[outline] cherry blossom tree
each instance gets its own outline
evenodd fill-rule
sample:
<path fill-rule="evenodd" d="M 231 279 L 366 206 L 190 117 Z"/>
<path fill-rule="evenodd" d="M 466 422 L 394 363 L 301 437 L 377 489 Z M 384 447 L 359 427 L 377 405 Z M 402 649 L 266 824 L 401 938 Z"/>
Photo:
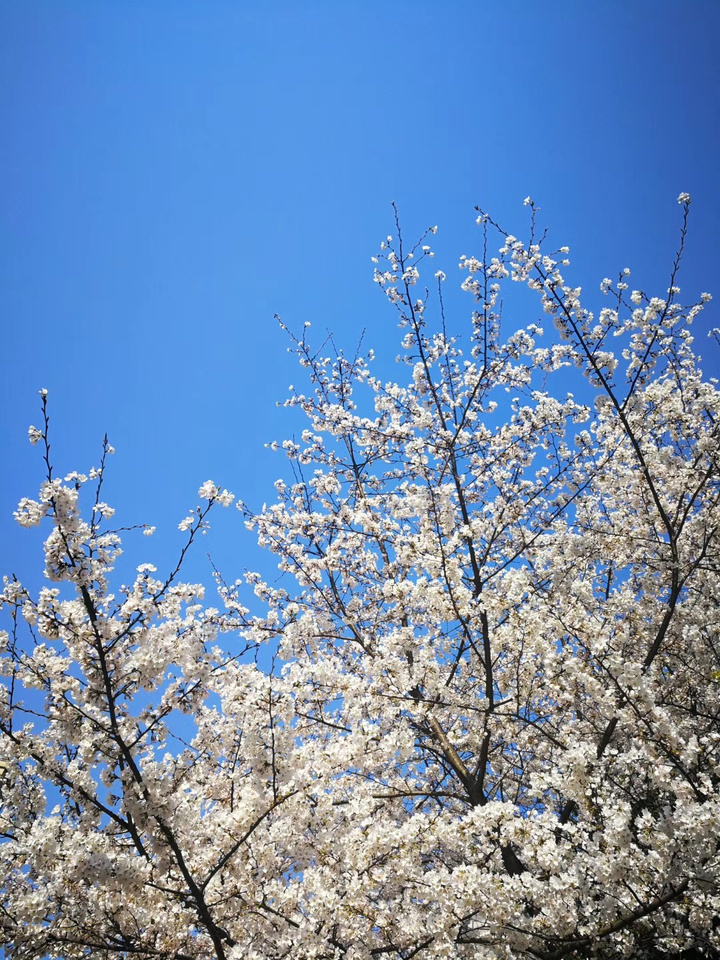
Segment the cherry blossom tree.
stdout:
<path fill-rule="evenodd" d="M 374 274 L 403 327 L 402 358 L 410 367 L 406 383 L 386 382 L 374 373 L 372 354 L 344 355 L 329 341 L 315 349 L 307 332 L 290 338 L 309 385 L 286 401 L 308 418 L 302 437 L 283 443 L 293 474 L 276 484 L 277 500 L 257 513 L 238 505 L 261 545 L 274 553 L 283 576 L 270 582 L 249 574 L 254 610 L 243 605 L 247 583 L 218 580 L 219 608 L 205 605 L 202 587 L 181 582 L 182 561 L 213 511 L 233 496 L 210 481 L 199 490 L 201 505 L 184 520 L 185 549 L 167 577 L 144 563 L 131 584 L 112 586 L 121 539 L 102 496 L 109 444 L 96 470 L 59 478 L 52 471 L 46 394 L 41 427 L 29 431 L 44 453 L 46 475 L 37 500 L 22 500 L 15 517 L 24 525 L 46 524 L 45 585 L 35 596 L 14 578 L 5 581 L 0 725 L 2 898 L 0 932 L 8 957 L 271 958 L 521 958 L 719 956 L 720 946 L 720 557 L 720 393 L 699 369 L 691 330 L 708 296 L 682 307 L 677 282 L 691 202 L 683 193 L 681 242 L 666 291 L 657 298 L 631 288 L 628 273 L 602 281 L 597 310 L 564 278 L 569 251 L 548 251 L 529 198 L 529 238 L 523 242 L 478 211 L 479 256 L 461 258 L 462 286 L 475 304 L 467 330 L 451 328 L 444 307 L 442 270 L 423 288 L 435 227 L 409 250 L 398 226 L 380 247 Z M 506 289 L 515 282 L 530 290 L 532 323 L 522 327 L 502 316 Z"/>

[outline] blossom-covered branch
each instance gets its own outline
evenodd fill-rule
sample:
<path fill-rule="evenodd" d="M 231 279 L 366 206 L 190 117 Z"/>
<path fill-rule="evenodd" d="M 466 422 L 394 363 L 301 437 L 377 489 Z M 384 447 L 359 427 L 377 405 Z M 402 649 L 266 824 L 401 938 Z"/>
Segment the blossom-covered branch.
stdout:
<path fill-rule="evenodd" d="M 678 283 L 691 199 L 681 193 L 681 240 L 665 292 L 655 298 L 630 287 L 628 270 L 601 282 L 597 305 L 567 279 L 568 249 L 549 250 L 531 198 L 528 240 L 522 241 L 479 211 L 479 255 L 461 257 L 462 290 L 473 300 L 469 325 L 456 324 L 445 271 L 431 269 L 433 228 L 409 249 L 398 222 L 374 258 L 375 277 L 402 329 L 407 382 L 389 382 L 375 372 L 373 352 L 345 354 L 330 339 L 314 347 L 308 329 L 290 339 L 308 384 L 286 400 L 308 419 L 301 437 L 274 445 L 290 459 L 291 476 L 277 481 L 275 503 L 242 516 L 279 563 L 280 579 L 269 583 L 255 573 L 232 585 L 217 577 L 223 610 L 205 606 L 201 587 L 180 583 L 182 561 L 211 510 L 233 498 L 213 483 L 202 485 L 200 506 L 180 524 L 188 540 L 168 577 L 142 564 L 132 586 L 111 587 L 120 534 L 106 528 L 113 512 L 100 500 L 108 443 L 97 471 L 60 480 L 52 473 L 46 398 L 41 426 L 29 438 L 44 445 L 47 477 L 37 500 L 23 500 L 16 515 L 22 524 L 47 523 L 46 586 L 34 597 L 16 580 L 6 580 L 2 601 L 10 619 L 2 660 L 6 683 L 0 708 L 3 894 L 0 928 L 15 958 L 106 956 L 228 958 L 511 958 L 716 956 L 720 950 L 720 648 L 719 643 L 720 393 L 699 369 L 693 336 L 708 295 L 682 307 Z M 525 287 L 529 324 L 506 329 L 503 291 Z M 89 521 L 82 520 L 81 492 L 90 483 L 95 490 Z M 253 611 L 241 602 L 248 584 L 256 594 Z"/>

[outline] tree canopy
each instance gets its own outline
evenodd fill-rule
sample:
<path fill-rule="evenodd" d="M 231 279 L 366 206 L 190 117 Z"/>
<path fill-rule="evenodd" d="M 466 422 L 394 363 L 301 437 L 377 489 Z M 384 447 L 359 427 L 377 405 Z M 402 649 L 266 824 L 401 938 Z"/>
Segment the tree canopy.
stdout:
<path fill-rule="evenodd" d="M 398 316 L 408 377 L 392 383 L 375 374 L 372 352 L 349 354 L 288 331 L 307 383 L 286 400 L 307 418 L 303 434 L 284 443 L 292 474 L 277 483 L 275 501 L 257 512 L 238 504 L 261 545 L 276 555 L 280 577 L 216 578 L 219 606 L 207 606 L 202 586 L 182 582 L 182 562 L 212 510 L 232 504 L 232 494 L 209 480 L 199 491 L 200 506 L 179 525 L 187 539 L 175 568 L 163 574 L 143 563 L 130 585 L 118 584 L 112 570 L 122 542 L 102 493 L 110 445 L 90 472 L 56 476 L 50 454 L 48 396 L 42 391 L 42 421 L 29 435 L 44 453 L 45 477 L 37 499 L 21 501 L 16 516 L 22 525 L 45 524 L 45 586 L 34 594 L 14 578 L 5 580 L 0 713 L 0 933 L 8 957 L 246 958 L 515 958 L 717 956 L 720 949 L 720 565 L 720 393 L 699 368 L 692 327 L 709 295 L 683 307 L 678 282 L 691 199 L 681 193 L 682 237 L 666 290 L 654 297 L 632 286 L 628 270 L 601 283 L 598 306 L 566 278 L 568 249 L 548 250 L 529 197 L 529 237 L 521 241 L 478 210 L 478 254 L 461 258 L 462 288 L 473 301 L 469 324 L 452 322 L 442 296 L 448 277 L 432 261 L 433 228 L 410 248 L 397 223 L 375 258 L 375 279 Z M 511 315 L 514 282 L 537 298 L 524 326 Z"/>

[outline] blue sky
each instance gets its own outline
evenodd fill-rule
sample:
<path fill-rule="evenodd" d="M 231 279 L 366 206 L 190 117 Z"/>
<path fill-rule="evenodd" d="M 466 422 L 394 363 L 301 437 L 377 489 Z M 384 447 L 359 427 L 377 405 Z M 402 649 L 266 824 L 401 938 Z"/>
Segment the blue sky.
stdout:
<path fill-rule="evenodd" d="M 152 560 L 164 570 L 183 540 L 176 528 L 204 480 L 213 477 L 256 507 L 273 497 L 272 481 L 288 469 L 263 443 L 291 434 L 294 424 L 275 404 L 299 377 L 273 314 L 298 330 L 307 321 L 352 348 L 362 330 L 379 355 L 395 356 L 398 329 L 373 280 L 370 257 L 392 226 L 391 200 L 397 201 L 408 237 L 438 223 L 437 262 L 453 278 L 458 256 L 478 249 L 473 207 L 478 203 L 516 232 L 525 225 L 524 196 L 533 195 L 555 242 L 573 248 L 572 280 L 589 289 L 628 265 L 637 284 L 652 293 L 665 290 L 680 223 L 679 191 L 693 195 L 691 230 L 681 285 L 691 296 L 706 289 L 718 296 L 720 6 L 716 2 L 645 0 L 525 2 L 320 2 L 137 0 L 0 0 L 0 170 L 4 199 L 0 213 L 0 313 L 4 330 L 0 378 L 0 571 L 34 579 L 41 565 L 37 536 L 15 527 L 10 517 L 20 496 L 33 496 L 43 475 L 39 450 L 27 444 L 27 426 L 38 421 L 38 388 L 49 388 L 55 460 L 61 473 L 96 463 L 105 430 L 116 448 L 106 492 L 121 524 L 146 521 L 159 527 L 154 540 L 139 537 L 126 548 L 134 564 Z M 237 513 L 218 516 L 208 545 L 229 579 L 263 564 Z M 190 566 L 194 576 L 210 580 L 202 548 Z"/>

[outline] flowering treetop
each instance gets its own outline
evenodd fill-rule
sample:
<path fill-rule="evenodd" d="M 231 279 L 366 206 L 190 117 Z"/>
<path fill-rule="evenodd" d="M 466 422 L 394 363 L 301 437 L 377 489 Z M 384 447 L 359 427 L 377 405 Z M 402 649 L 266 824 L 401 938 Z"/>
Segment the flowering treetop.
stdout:
<path fill-rule="evenodd" d="M 261 544 L 278 556 L 279 582 L 247 576 L 264 611 L 252 614 L 241 602 L 242 586 L 217 579 L 223 610 L 205 606 L 201 587 L 180 582 L 182 560 L 215 505 L 229 506 L 233 496 L 209 481 L 199 491 L 202 504 L 179 525 L 188 537 L 177 566 L 164 578 L 145 563 L 130 586 L 113 587 L 112 567 L 121 543 L 101 494 L 109 444 L 97 470 L 56 479 L 50 463 L 46 396 L 43 424 L 29 435 L 45 448 L 46 478 L 37 500 L 22 500 L 16 517 L 23 524 L 47 523 L 46 586 L 35 597 L 15 580 L 6 581 L 2 601 L 10 619 L 1 660 L 6 680 L 0 703 L 2 907 L 0 929 L 10 957 L 324 958 L 668 956 L 690 948 L 710 956 L 720 950 L 718 869 L 720 828 L 719 443 L 720 395 L 698 368 L 691 328 L 708 296 L 682 307 L 677 282 L 691 198 L 682 193 L 683 233 L 667 290 L 658 298 L 630 288 L 627 271 L 601 284 L 604 307 L 592 311 L 564 276 L 569 251 L 547 252 L 530 198 L 530 238 L 524 243 L 479 211 L 480 254 L 459 264 L 474 306 L 466 335 L 449 326 L 442 297 L 446 274 L 432 270 L 434 294 L 421 287 L 435 227 L 408 250 L 398 224 L 375 258 L 375 279 L 398 314 L 409 381 L 385 382 L 373 373 L 372 356 L 312 348 L 307 331 L 291 340 L 310 385 L 287 400 L 308 418 L 302 437 L 284 443 L 293 478 L 276 483 L 277 500 L 256 514 L 239 504 Z M 504 337 L 502 288 L 515 281 L 535 292 L 542 317 Z M 587 380 L 580 399 L 566 389 L 580 371 Z M 81 492 L 94 490 L 88 514 L 80 510 Z M 272 670 L 261 667 L 263 647 L 274 653 Z"/>

